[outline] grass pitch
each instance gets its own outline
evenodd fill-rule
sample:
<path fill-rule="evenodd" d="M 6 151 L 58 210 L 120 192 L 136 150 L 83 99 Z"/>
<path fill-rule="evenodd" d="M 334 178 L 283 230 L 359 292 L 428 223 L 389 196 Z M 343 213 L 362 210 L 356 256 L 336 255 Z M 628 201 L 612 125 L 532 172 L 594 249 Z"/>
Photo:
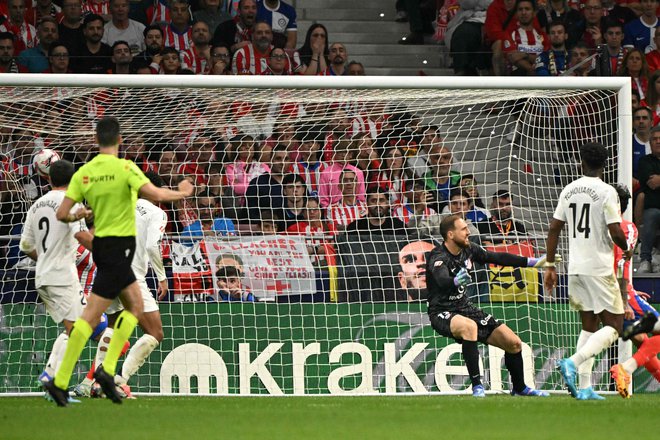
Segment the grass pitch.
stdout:
<path fill-rule="evenodd" d="M 85 399 L 79 404 L 60 409 L 41 398 L 0 398 L 0 439 L 147 439 L 178 439 L 191 440 L 214 439 L 333 439 L 521 439 L 604 439 L 636 432 L 646 422 L 651 422 L 660 403 L 660 394 L 641 394 L 625 401 L 617 395 L 606 396 L 608 400 L 580 402 L 566 396 L 554 395 L 548 398 L 516 398 L 500 395 L 477 399 L 467 396 L 371 397 L 222 397 L 218 398 L 190 397 L 143 397 L 116 405 L 105 399 Z"/>

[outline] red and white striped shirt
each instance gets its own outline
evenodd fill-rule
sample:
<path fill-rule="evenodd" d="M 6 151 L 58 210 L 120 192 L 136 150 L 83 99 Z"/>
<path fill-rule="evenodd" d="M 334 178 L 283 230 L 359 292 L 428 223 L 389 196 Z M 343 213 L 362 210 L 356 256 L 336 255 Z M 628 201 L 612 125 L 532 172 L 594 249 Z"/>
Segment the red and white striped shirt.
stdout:
<path fill-rule="evenodd" d="M 38 44 L 37 33 L 35 28 L 26 21 L 25 21 L 19 26 L 14 25 L 8 20 L 0 26 L 0 32 L 9 32 L 15 35 L 18 39 L 15 43 L 15 50 L 14 55 L 17 56 L 22 50 L 32 48 Z"/>
<path fill-rule="evenodd" d="M 626 281 L 627 287 L 628 296 L 635 294 L 635 290 L 632 284 L 631 270 L 632 266 L 632 260 L 627 260 L 623 258 L 623 250 L 617 246 L 614 246 L 615 275 L 616 273 L 619 278 L 618 271 L 623 269 L 623 277 Z M 634 248 L 638 239 L 638 231 L 634 223 L 627 220 L 623 219 L 621 223 L 621 227 L 624 233 L 629 248 Z"/>
<path fill-rule="evenodd" d="M 358 116 L 353 119 L 351 126 L 351 135 L 354 135 L 358 133 L 365 133 L 369 135 L 371 139 L 377 139 L 379 133 L 378 128 L 375 122 L 369 118 L 362 116 Z"/>
<path fill-rule="evenodd" d="M 408 205 L 401 204 L 394 207 L 393 210 L 394 215 L 402 221 L 406 225 L 409 223 L 411 218 L 415 216 L 413 209 Z M 436 211 L 429 207 L 426 207 L 420 219 L 421 220 L 426 220 L 431 216 L 437 214 Z"/>
<path fill-rule="evenodd" d="M 91 251 L 87 249 L 83 246 L 79 244 L 76 254 L 76 265 L 81 286 L 86 297 L 91 293 L 96 272 L 96 266 L 93 260 Z"/>
<path fill-rule="evenodd" d="M 539 33 L 536 29 L 526 30 L 519 27 L 513 31 L 503 43 L 505 52 L 512 52 L 517 51 L 537 55 L 550 48 L 549 38 L 543 33 Z"/>
<path fill-rule="evenodd" d="M 367 211 L 366 208 L 366 203 L 361 201 L 357 200 L 355 205 L 346 205 L 342 202 L 339 202 L 329 207 L 327 211 L 327 219 L 335 226 L 346 226 L 359 219 L 366 216 Z"/>
<path fill-rule="evenodd" d="M 109 4 L 109 0 L 100 0 L 98 1 L 88 0 L 82 3 L 82 7 L 83 15 L 89 14 L 104 15 L 110 15 Z"/>
<path fill-rule="evenodd" d="M 2 168 L 6 172 L 10 172 L 17 176 L 23 177 L 32 175 L 32 167 L 31 163 L 24 164 L 15 159 L 7 158 L 3 158 L 1 162 Z"/>
<path fill-rule="evenodd" d="M 332 223 L 328 223 L 328 225 L 323 224 L 320 226 L 311 226 L 308 222 L 302 221 L 290 226 L 287 230 L 288 233 L 298 235 L 305 236 L 305 242 L 307 246 L 312 246 L 316 248 L 321 245 L 325 244 L 331 246 L 331 242 L 327 237 L 331 235 L 336 235 L 337 231 Z M 313 261 L 317 263 L 320 259 L 319 255 L 310 255 Z"/>
<path fill-rule="evenodd" d="M 304 162 L 296 162 L 290 166 L 289 171 L 302 177 L 306 184 L 308 190 L 312 195 L 317 196 L 318 194 L 318 187 L 320 180 L 321 173 L 326 168 L 326 164 L 322 162 L 317 162 L 313 164 L 308 164 Z"/>
<path fill-rule="evenodd" d="M 147 21 L 148 24 L 155 24 L 168 23 L 171 21 L 169 9 L 167 5 L 167 0 L 154 0 L 153 5 L 148 7 L 146 11 Z"/>
<path fill-rule="evenodd" d="M 164 29 L 164 47 L 173 47 L 180 51 L 184 51 L 190 49 L 192 42 L 192 27 L 190 26 L 182 33 L 175 31 L 170 25 L 166 25 Z"/>
<path fill-rule="evenodd" d="M 44 15 L 40 14 L 38 8 L 35 6 L 28 9 L 25 14 L 25 17 L 28 23 L 36 27 L 43 16 Z M 61 14 L 61 8 L 55 4 L 51 3 L 51 7 L 48 15 L 52 16 L 52 17 L 57 19 Z"/>
<path fill-rule="evenodd" d="M 265 54 L 261 54 L 256 51 L 252 43 L 251 43 L 239 49 L 234 55 L 232 65 L 232 73 L 240 75 L 250 74 L 255 75 L 260 75 L 268 70 L 268 58 L 273 47 L 272 44 Z"/>
<path fill-rule="evenodd" d="M 202 74 L 206 73 L 207 69 L 207 59 L 199 54 L 193 44 L 189 49 L 182 51 L 181 55 L 182 61 L 182 67 L 186 68 L 190 70 L 196 74 Z"/>

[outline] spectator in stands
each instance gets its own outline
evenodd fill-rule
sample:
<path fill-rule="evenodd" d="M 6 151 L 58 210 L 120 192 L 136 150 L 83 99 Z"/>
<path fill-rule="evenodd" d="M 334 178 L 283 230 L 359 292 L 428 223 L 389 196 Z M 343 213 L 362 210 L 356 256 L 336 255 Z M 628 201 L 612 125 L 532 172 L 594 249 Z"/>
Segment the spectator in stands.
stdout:
<path fill-rule="evenodd" d="M 105 24 L 102 42 L 111 46 L 116 41 L 121 40 L 126 41 L 130 45 L 132 54 L 136 55 L 140 52 L 145 50 L 144 35 L 145 25 L 129 18 L 129 0 L 110 0 L 110 10 L 112 18 L 111 21 Z"/>
<path fill-rule="evenodd" d="M 644 196 L 643 203 L 643 210 L 641 238 L 640 263 L 638 273 L 649 273 L 654 272 L 652 261 L 652 252 L 660 223 L 660 126 L 657 126 L 652 129 L 651 136 L 651 154 L 645 156 L 640 159 L 638 167 L 638 176 Z"/>
<path fill-rule="evenodd" d="M 549 24 L 549 37 L 551 45 L 550 49 L 545 51 L 538 56 L 536 62 L 535 71 L 537 76 L 560 76 L 569 68 L 569 54 L 566 47 L 566 43 L 568 36 L 564 23 L 559 21 Z"/>
<path fill-rule="evenodd" d="M 364 205 L 349 212 L 347 210 L 345 202 L 341 208 L 342 216 L 349 217 L 355 213 L 353 220 L 346 228 L 347 234 L 392 235 L 406 235 L 406 226 L 400 219 L 392 217 L 387 192 L 379 187 L 375 186 L 369 189 L 367 197 L 366 210 L 366 214 L 360 214 L 364 208 Z M 329 218 L 337 219 L 337 209 L 330 208 L 334 216 Z M 350 176 L 351 172 L 345 173 Z"/>
<path fill-rule="evenodd" d="M 273 32 L 273 43 L 275 47 L 283 48 L 293 50 L 297 41 L 297 33 L 296 12 L 295 8 L 281 0 L 260 0 L 257 4 L 257 13 L 256 20 L 269 23 Z"/>
<path fill-rule="evenodd" d="M 418 145 L 418 150 L 415 156 L 410 157 L 405 161 L 410 175 L 419 178 L 423 177 L 429 172 L 429 158 L 428 160 L 429 151 L 437 145 L 441 145 L 442 141 L 439 127 L 434 125 L 428 125 L 423 129 L 421 138 Z"/>
<path fill-rule="evenodd" d="M 463 190 L 456 188 L 451 191 L 448 208 L 444 213 L 450 215 L 459 215 L 466 223 L 470 232 L 470 235 L 476 237 L 479 235 L 479 231 L 475 224 L 470 219 L 466 218 L 466 214 L 470 211 L 469 195 Z"/>
<path fill-rule="evenodd" d="M 653 122 L 653 114 L 650 108 L 644 106 L 633 109 L 633 152 L 632 150 L 633 191 L 637 192 L 641 183 L 637 180 L 639 160 L 643 157 L 651 153 L 651 147 L 650 142 L 651 134 L 651 130 Z"/>
<path fill-rule="evenodd" d="M 149 172 L 157 172 L 157 164 L 149 159 L 146 151 L 146 147 L 144 137 L 140 134 L 131 136 L 127 136 L 124 140 L 123 144 L 124 148 L 124 158 L 128 159 L 134 162 L 144 173 Z M 126 56 L 126 53 L 131 54 L 127 44 L 118 42 L 114 45 L 123 44 L 123 52 L 122 56 Z M 171 174 L 172 169 L 167 169 L 168 174 Z M 166 156 L 160 158 L 167 160 Z M 167 171 L 164 168 L 163 171 Z"/>
<path fill-rule="evenodd" d="M 59 41 L 61 41 L 74 51 L 83 39 L 83 17 L 81 0 L 62 0 L 62 16 L 58 26 Z"/>
<path fill-rule="evenodd" d="M 550 31 L 550 25 L 554 22 L 561 22 L 565 25 L 565 30 L 568 35 L 568 39 L 572 44 L 578 41 L 579 35 L 572 34 L 572 32 L 577 32 L 577 24 L 583 19 L 579 11 L 570 7 L 567 0 L 548 0 L 544 6 L 540 7 L 537 13 L 537 19 L 542 29 L 549 33 Z"/>
<path fill-rule="evenodd" d="M 285 51 L 280 48 L 277 47 L 273 48 L 267 61 L 268 65 L 266 70 L 261 75 L 291 75 L 289 59 Z"/>
<path fill-rule="evenodd" d="M 278 233 L 280 229 L 280 219 L 271 211 L 265 210 L 261 212 L 259 222 L 259 228 L 257 232 L 263 235 L 273 235 Z"/>
<path fill-rule="evenodd" d="M 429 170 L 424 176 L 426 187 L 434 195 L 434 202 L 433 207 L 436 212 L 441 212 L 449 201 L 450 192 L 459 186 L 460 180 L 460 173 L 451 170 L 452 162 L 452 154 L 449 149 L 440 144 L 434 144 L 429 152 Z"/>
<path fill-rule="evenodd" d="M 353 158 L 354 153 L 351 149 L 351 142 L 345 138 L 341 138 L 333 146 L 332 161 L 327 164 L 326 168 L 322 171 L 319 184 L 319 197 L 322 208 L 326 208 L 341 201 L 343 196 L 340 186 L 341 180 L 341 175 L 344 170 L 353 171 L 356 177 L 356 196 L 358 201 L 365 202 L 365 180 L 363 172 L 356 167 L 350 164 Z"/>
<path fill-rule="evenodd" d="M 246 191 L 246 205 L 248 217 L 252 223 L 258 222 L 261 212 L 265 211 L 278 212 L 284 207 L 284 199 L 282 181 L 289 164 L 287 148 L 284 144 L 278 144 L 274 147 L 271 158 L 270 170 L 252 179 Z"/>
<path fill-rule="evenodd" d="M 656 27 L 654 30 L 653 39 L 653 48 L 645 54 L 646 61 L 648 66 L 649 71 L 650 75 L 660 69 L 660 27 Z"/>
<path fill-rule="evenodd" d="M 605 21 L 603 17 L 603 6 L 601 0 L 585 0 L 582 13 L 584 17 L 575 26 L 575 34 L 577 39 L 583 41 L 590 50 L 594 50 L 604 42 L 602 31 L 602 27 Z"/>
<path fill-rule="evenodd" d="M 195 199 L 195 205 L 197 213 L 197 219 L 184 228 L 181 232 L 181 236 L 193 238 L 201 238 L 206 234 L 227 236 L 235 234 L 235 226 L 231 219 L 222 217 L 219 212 L 219 206 L 214 198 L 208 192 L 198 193 Z"/>
<path fill-rule="evenodd" d="M 15 35 L 15 54 L 19 55 L 23 50 L 35 47 L 37 43 L 37 30 L 25 20 L 26 10 L 26 0 L 8 0 L 8 14 L 7 19 L 4 23 L 0 24 L 0 32 L 10 32 Z"/>
<path fill-rule="evenodd" d="M 641 14 L 641 6 L 635 6 L 639 12 L 635 12 L 629 7 L 620 5 L 621 1 L 609 0 L 602 0 L 603 11 L 603 15 L 608 19 L 619 23 L 623 26 L 637 18 L 638 14 Z"/>
<path fill-rule="evenodd" d="M 210 52 L 210 65 L 209 74 L 218 75 L 228 75 L 232 74 L 231 67 L 231 56 L 230 52 L 228 48 L 224 46 L 212 46 Z"/>
<path fill-rule="evenodd" d="M 259 22 L 254 25 L 254 31 L 252 35 L 252 42 L 244 45 L 235 52 L 232 62 L 233 73 L 243 75 L 247 74 L 256 75 L 261 75 L 267 68 L 267 60 L 273 47 L 272 42 L 273 34 L 269 24 L 264 22 Z"/>
<path fill-rule="evenodd" d="M 308 198 L 304 215 L 304 220 L 297 223 L 291 226 L 287 229 L 287 233 L 304 236 L 308 253 L 314 264 L 318 266 L 323 264 L 323 262 L 327 257 L 337 254 L 329 237 L 335 235 L 336 231 L 333 224 L 323 220 L 322 211 L 319 200 L 315 198 Z"/>
<path fill-rule="evenodd" d="M 161 52 L 161 60 L 159 73 L 172 75 L 179 74 L 192 74 L 193 72 L 182 66 L 180 55 L 176 49 L 172 47 L 165 47 Z"/>
<path fill-rule="evenodd" d="M 646 102 L 653 114 L 652 121 L 653 126 L 657 125 L 660 121 L 660 72 L 656 71 L 650 75 L 649 82 L 649 86 L 647 91 Z M 633 109 L 640 105 L 638 104 L 637 106 L 633 105 Z"/>
<path fill-rule="evenodd" d="M 55 40 L 49 47 L 48 54 L 49 67 L 42 73 L 71 73 L 69 66 L 69 62 L 70 58 L 68 49 L 65 45 Z"/>
<path fill-rule="evenodd" d="M 22 51 L 18 57 L 18 63 L 24 67 L 31 73 L 39 73 L 47 70 L 49 61 L 47 57 L 49 48 L 52 43 L 58 39 L 58 30 L 56 21 L 53 17 L 47 16 L 40 21 L 37 31 L 38 42 L 35 47 Z"/>
<path fill-rule="evenodd" d="M 478 183 L 474 175 L 470 174 L 466 174 L 461 176 L 459 187 L 468 193 L 470 200 L 471 205 L 481 209 L 486 213 L 488 213 L 482 200 L 477 187 Z"/>
<path fill-rule="evenodd" d="M 460 191 L 468 195 L 468 202 L 467 209 L 464 213 L 464 219 L 469 221 L 477 227 L 482 223 L 488 222 L 489 218 L 491 215 L 487 209 L 479 207 L 474 204 L 474 200 L 470 194 L 464 186 L 460 186 L 456 191 Z M 443 210 L 442 214 L 446 214 L 448 215 L 452 213 L 452 209 L 450 206 L 446 206 Z"/>
<path fill-rule="evenodd" d="M 249 289 L 242 285 L 242 274 L 236 267 L 229 266 L 219 268 L 216 272 L 216 281 L 218 289 L 218 301 L 229 302 L 255 302 L 256 299 Z"/>
<path fill-rule="evenodd" d="M 113 66 L 108 73 L 117 74 L 130 74 L 135 72 L 131 68 L 133 58 L 128 43 L 124 41 L 118 40 L 112 45 L 112 55 L 111 59 Z"/>
<path fill-rule="evenodd" d="M 317 23 L 310 26 L 306 35 L 304 44 L 298 50 L 301 63 L 301 71 L 308 75 L 318 75 L 326 71 L 329 63 L 328 59 L 329 55 L 328 40 L 327 30 L 324 25 Z"/>
<path fill-rule="evenodd" d="M 246 194 L 248 186 L 253 179 L 261 175 L 270 171 L 269 166 L 256 160 L 254 156 L 254 139 L 249 136 L 245 135 L 240 139 L 240 143 L 235 153 L 235 157 L 234 161 L 225 167 L 225 176 L 228 186 L 232 188 L 233 194 L 241 200 L 240 205 L 244 207 L 244 197 Z"/>
<path fill-rule="evenodd" d="M 334 43 L 330 46 L 330 50 L 329 59 L 330 63 L 324 75 L 338 76 L 347 75 L 346 64 L 348 58 L 348 54 L 345 46 L 341 43 Z"/>
<path fill-rule="evenodd" d="M 377 180 L 377 184 L 388 192 L 390 199 L 390 205 L 394 206 L 399 203 L 403 202 L 405 189 L 403 183 L 404 179 L 405 159 L 400 149 L 396 147 L 390 147 L 384 152 L 382 164 Z"/>
<path fill-rule="evenodd" d="M 106 73 L 111 67 L 112 48 L 106 44 L 102 42 L 104 31 L 104 23 L 101 15 L 90 14 L 85 17 L 82 27 L 82 32 L 85 39 L 78 43 L 76 47 L 73 51 L 72 66 L 72 70 L 76 73 L 84 73 L 95 74 Z"/>
<path fill-rule="evenodd" d="M 49 16 L 55 19 L 61 15 L 62 10 L 60 6 L 54 4 L 52 0 L 36 0 L 32 2 L 32 6 L 28 8 L 26 14 L 26 19 L 31 25 L 36 26 L 40 22 L 43 17 Z"/>
<path fill-rule="evenodd" d="M 599 49 L 599 56 L 596 64 L 595 75 L 600 76 L 615 76 L 620 74 L 623 66 L 623 62 L 625 51 L 622 46 L 623 38 L 623 26 L 615 20 L 608 20 L 603 29 L 605 45 Z"/>
<path fill-rule="evenodd" d="M 571 76 L 589 76 L 592 69 L 593 60 L 590 62 L 586 61 L 589 57 L 589 48 L 584 42 L 580 41 L 571 49 L 571 54 L 569 62 L 569 68 L 572 69 Z"/>
<path fill-rule="evenodd" d="M 516 23 L 515 16 L 515 0 L 493 0 L 487 10 L 484 28 L 484 36 L 486 45 L 490 47 L 493 55 L 492 60 L 493 73 L 497 76 L 505 75 L 506 70 L 506 64 L 503 49 L 503 42 L 508 38 Z"/>
<path fill-rule="evenodd" d="M 103 18 L 105 22 L 109 22 L 111 20 L 110 7 L 110 0 L 84 0 L 82 7 L 83 15 L 90 14 L 95 14 L 99 15 Z M 144 21 L 139 19 L 138 19 L 138 21 Z"/>
<path fill-rule="evenodd" d="M 516 236 L 523 236 L 527 233 L 523 224 L 513 219 L 512 200 L 511 194 L 506 190 L 501 189 L 494 193 L 491 201 L 490 210 L 491 215 L 490 221 L 484 222 L 480 222 L 478 225 L 480 233 L 487 235 L 501 235 L 505 238 L 497 238 L 489 237 L 485 240 L 494 243 L 508 243 L 520 241 Z M 511 239 L 506 238 L 511 235 Z"/>
<path fill-rule="evenodd" d="M 423 222 L 428 221 L 429 217 L 437 215 L 437 212 L 428 205 L 433 203 L 433 196 L 426 188 L 425 184 L 422 180 L 411 179 L 406 182 L 406 201 L 401 203 L 393 208 L 393 214 L 407 226 L 410 228 L 415 228 Z"/>
<path fill-rule="evenodd" d="M 345 168 L 340 172 L 339 179 L 339 190 L 341 193 L 341 199 L 337 202 L 332 204 L 327 210 L 327 217 L 328 221 L 333 223 L 334 227 L 339 231 L 344 230 L 350 224 L 366 215 L 366 204 L 357 197 L 357 172 L 351 169 Z"/>
<path fill-rule="evenodd" d="M 210 35 L 214 34 L 217 28 L 221 23 L 231 19 L 231 17 L 227 12 L 227 11 L 220 6 L 221 0 L 200 0 L 200 9 L 196 10 L 193 14 L 194 21 L 197 22 L 201 21 L 206 23 L 209 29 Z"/>
<path fill-rule="evenodd" d="M 536 59 L 542 52 L 550 48 L 550 42 L 548 36 L 542 31 L 540 32 L 535 29 L 534 22 L 536 12 L 534 0 L 517 0 L 516 5 L 516 17 L 518 21 L 518 26 L 513 32 L 508 34 L 508 38 L 503 42 L 503 48 L 508 60 L 512 66 L 512 75 L 531 76 L 535 75 Z"/>
<path fill-rule="evenodd" d="M 625 36 L 623 45 L 637 48 L 643 53 L 656 49 L 653 39 L 655 30 L 658 26 L 658 18 L 656 14 L 658 6 L 658 0 L 640 0 L 643 15 L 625 24 L 624 31 Z"/>
<path fill-rule="evenodd" d="M 249 44 L 252 40 L 252 34 L 257 12 L 257 5 L 256 0 L 240 0 L 239 2 L 237 19 L 233 19 L 223 22 L 217 27 L 212 40 L 213 46 L 224 46 L 229 47 L 232 53 Z"/>
<path fill-rule="evenodd" d="M 404 2 L 405 8 L 409 23 L 410 32 L 407 36 L 402 38 L 398 43 L 408 45 L 420 45 L 424 44 L 424 34 L 433 34 L 434 30 L 431 23 L 435 17 L 435 3 L 431 2 L 432 6 L 433 12 L 422 7 L 423 3 L 421 0 L 405 0 Z M 428 2 L 423 4 L 425 5 L 429 3 Z"/>
<path fill-rule="evenodd" d="M 484 47 L 483 32 L 483 27 L 486 17 L 486 11 L 493 0 L 472 0 L 459 2 L 460 8 L 454 17 L 449 21 L 444 38 L 444 42 L 452 56 L 454 72 L 455 75 L 477 75 L 479 70 L 488 69 L 490 62 L 487 51 Z"/>
<path fill-rule="evenodd" d="M 323 138 L 323 132 L 321 127 L 309 126 L 300 126 L 293 137 L 299 142 L 298 153 L 298 159 L 295 163 L 291 165 L 291 172 L 301 176 L 306 185 L 310 195 L 313 197 L 318 197 L 321 176 L 327 165 L 320 160 L 321 143 Z"/>
<path fill-rule="evenodd" d="M 364 76 L 366 75 L 364 65 L 361 63 L 353 60 L 348 63 L 347 68 L 347 75 L 358 76 Z"/>
<path fill-rule="evenodd" d="M 141 66 L 150 66 L 154 73 L 159 71 L 161 59 L 161 52 L 164 47 L 164 33 L 161 27 L 157 25 L 148 25 L 143 32 L 144 40 L 145 50 L 139 53 L 133 57 L 134 68 Z"/>
<path fill-rule="evenodd" d="M 629 76 L 631 80 L 632 89 L 638 92 L 641 100 L 645 100 L 648 88 L 648 77 L 649 73 L 644 54 L 641 50 L 635 48 L 630 50 L 626 51 L 623 61 L 619 76 Z"/>
<path fill-rule="evenodd" d="M 188 0 L 170 0 L 169 7 L 171 20 L 164 28 L 164 46 L 169 47 L 173 47 L 182 52 L 190 49 L 192 42 L 191 14 Z"/>
<path fill-rule="evenodd" d="M 364 132 L 355 132 L 351 138 L 351 148 L 358 153 L 357 154 L 354 162 L 357 167 L 364 173 L 365 181 L 367 185 L 376 183 L 378 178 L 378 174 L 381 167 L 380 161 L 374 147 L 374 142 L 370 135 Z"/>
<path fill-rule="evenodd" d="M 176 172 L 176 169 L 179 163 L 175 151 L 169 147 L 163 147 L 155 164 L 157 172 L 165 182 L 168 187 L 176 187 L 178 176 Z"/>
<path fill-rule="evenodd" d="M 283 177 L 282 182 L 284 201 L 282 209 L 278 211 L 274 211 L 274 216 L 278 218 L 278 230 L 282 231 L 286 230 L 297 223 L 305 220 L 305 214 L 307 198 L 307 188 L 304 181 L 301 176 L 290 173 Z"/>
<path fill-rule="evenodd" d="M 25 73 L 27 70 L 19 66 L 14 57 L 14 35 L 9 32 L 0 32 L 0 73 Z"/>
<path fill-rule="evenodd" d="M 204 22 L 196 22 L 192 27 L 192 34 L 190 47 L 182 52 L 183 60 L 184 65 L 195 74 L 202 74 L 208 72 L 208 61 L 210 58 L 210 35 L 208 25 Z"/>

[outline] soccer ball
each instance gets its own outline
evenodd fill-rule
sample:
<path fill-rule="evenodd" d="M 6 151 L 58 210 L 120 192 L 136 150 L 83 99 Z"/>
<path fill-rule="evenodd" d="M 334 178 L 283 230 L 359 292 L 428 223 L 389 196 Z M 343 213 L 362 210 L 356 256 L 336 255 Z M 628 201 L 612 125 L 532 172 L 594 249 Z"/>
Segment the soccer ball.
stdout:
<path fill-rule="evenodd" d="M 53 162 L 60 160 L 60 157 L 58 153 L 52 149 L 44 148 L 35 155 L 33 159 L 33 168 L 34 172 L 43 177 L 48 177 L 49 175 L 50 167 Z"/>

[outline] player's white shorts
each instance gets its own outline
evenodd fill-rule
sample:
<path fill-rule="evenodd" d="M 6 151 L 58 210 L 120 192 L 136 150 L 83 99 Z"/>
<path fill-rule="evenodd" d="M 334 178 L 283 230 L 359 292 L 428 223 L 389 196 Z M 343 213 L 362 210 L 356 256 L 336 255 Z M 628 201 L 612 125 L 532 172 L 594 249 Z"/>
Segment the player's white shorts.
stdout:
<path fill-rule="evenodd" d="M 65 320 L 73 322 L 81 315 L 86 302 L 80 284 L 76 280 L 76 283 L 68 286 L 42 286 L 37 288 L 37 293 L 44 304 L 48 313 L 55 322 L 59 323 Z"/>
<path fill-rule="evenodd" d="M 146 282 L 139 279 L 137 282 L 140 289 L 142 298 L 143 300 L 144 308 L 143 312 L 146 313 L 157 311 L 159 310 L 156 300 L 149 289 Z M 123 310 L 124 308 L 118 297 L 111 304 L 106 311 L 106 314 L 111 315 L 119 312 Z"/>
<path fill-rule="evenodd" d="M 614 314 L 624 314 L 624 305 L 618 283 L 614 275 L 602 276 L 592 276 L 575 274 L 568 277 L 569 302 L 573 308 L 579 311 L 590 311 L 596 314 L 600 313 L 605 310 Z"/>

